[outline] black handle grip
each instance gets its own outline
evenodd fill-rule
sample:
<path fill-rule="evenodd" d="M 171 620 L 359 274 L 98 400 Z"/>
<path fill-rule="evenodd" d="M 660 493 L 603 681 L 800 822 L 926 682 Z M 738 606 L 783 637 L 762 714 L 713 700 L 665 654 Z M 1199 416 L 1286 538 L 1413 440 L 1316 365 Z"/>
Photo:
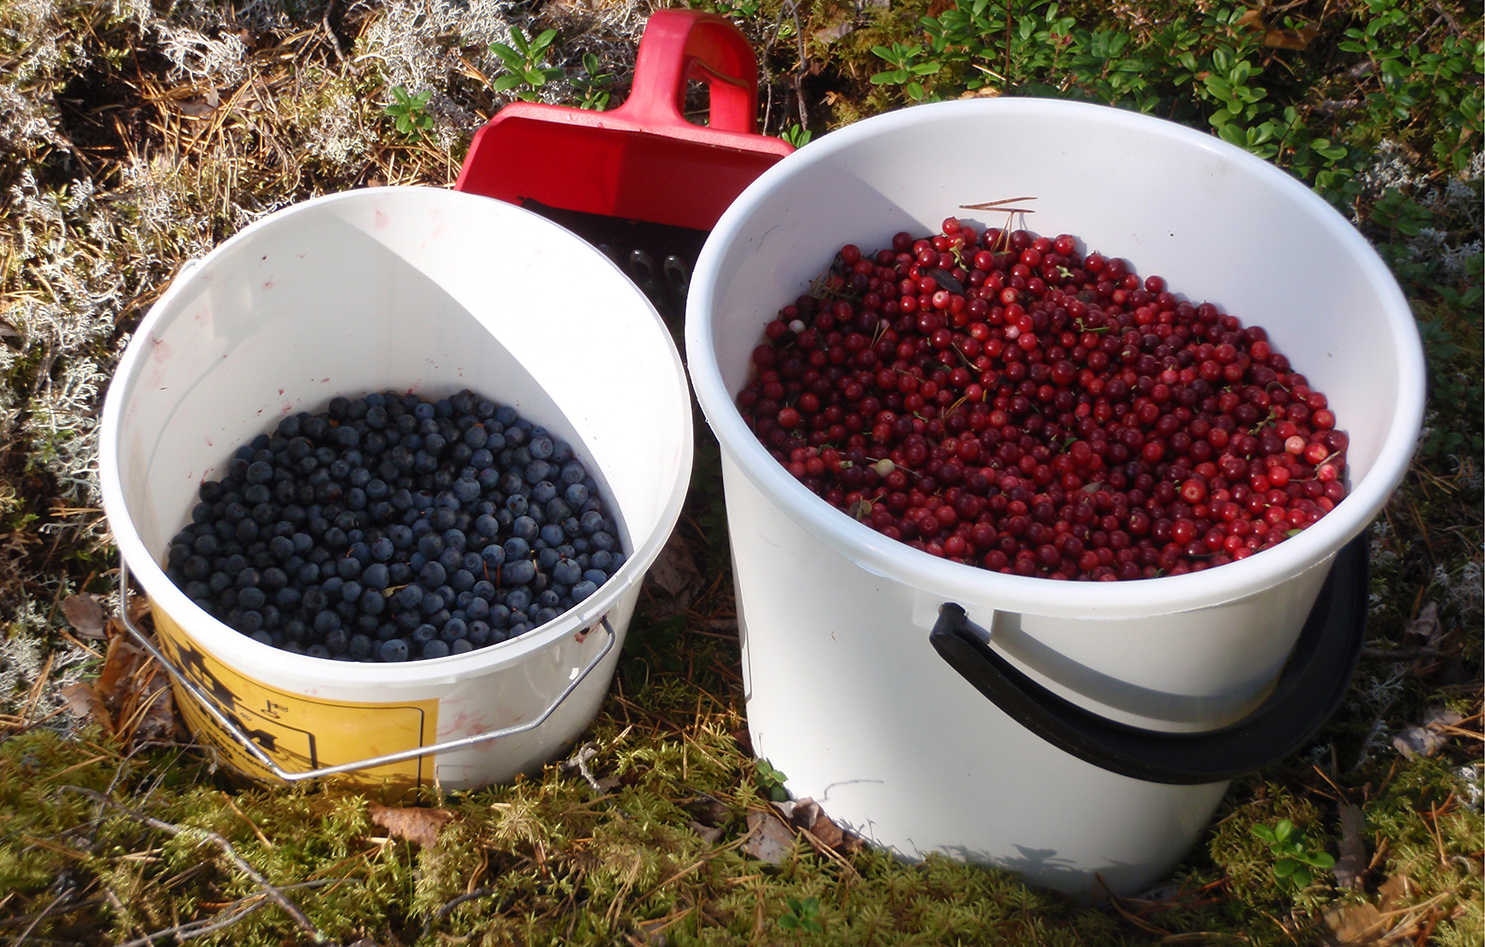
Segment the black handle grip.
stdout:
<path fill-rule="evenodd" d="M 1366 534 L 1362 534 L 1341 549 L 1277 684 L 1265 702 L 1241 720 L 1215 730 L 1178 734 L 1135 727 L 1091 713 L 1038 684 L 990 648 L 972 629 L 962 606 L 945 603 L 928 639 L 942 658 L 1010 717 L 1057 748 L 1106 770 L 1150 782 L 1191 785 L 1220 782 L 1268 766 L 1301 748 L 1329 718 L 1342 699 L 1356 665 L 1364 637 L 1368 581 Z"/>

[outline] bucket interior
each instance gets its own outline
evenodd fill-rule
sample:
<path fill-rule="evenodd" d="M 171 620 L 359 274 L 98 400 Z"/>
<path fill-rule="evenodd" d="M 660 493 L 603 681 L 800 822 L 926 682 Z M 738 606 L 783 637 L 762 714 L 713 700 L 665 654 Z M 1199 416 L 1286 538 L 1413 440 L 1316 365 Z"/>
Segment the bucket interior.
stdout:
<path fill-rule="evenodd" d="M 170 539 L 187 521 L 201 481 L 221 477 L 233 450 L 291 413 L 322 410 L 333 396 L 392 390 L 437 399 L 467 388 L 503 404 L 567 441 L 603 487 L 626 535 L 628 584 L 617 575 L 608 585 L 633 584 L 668 536 L 689 479 L 691 432 L 685 377 L 667 331 L 639 290 L 587 243 L 536 215 L 488 198 L 429 188 L 388 188 L 354 192 L 308 202 L 250 227 L 182 275 L 141 326 L 109 393 L 103 450 L 104 495 L 114 494 L 109 516 L 120 545 L 149 593 L 191 629 L 230 647 L 265 648 L 208 617 L 171 585 L 160 570 Z M 553 624 L 593 621 L 612 597 L 602 591 Z M 317 662 L 284 653 L 283 660 Z"/>
<path fill-rule="evenodd" d="M 1277 349 L 1325 395 L 1349 437 L 1349 498 L 1302 534 L 1260 555 L 1209 572 L 1136 583 L 1097 583 L 1114 588 L 1061 587 L 1055 597 L 1084 615 L 1092 601 L 1129 613 L 1216 603 L 1260 590 L 1331 556 L 1376 514 L 1404 473 L 1421 423 L 1424 380 L 1421 346 L 1407 303 L 1382 262 L 1345 219 L 1290 175 L 1206 134 L 1132 113 L 1096 106 L 1027 98 L 916 106 L 847 127 L 803 148 L 760 177 L 723 216 L 699 259 L 688 307 L 688 362 L 698 399 L 725 449 L 755 485 L 816 532 L 872 561 L 874 568 L 921 575 L 953 566 L 905 549 L 894 555 L 871 530 L 828 508 L 774 462 L 743 422 L 732 401 L 751 373 L 750 355 L 766 322 L 811 286 L 843 244 L 856 243 L 865 254 L 890 245 L 893 233 L 934 234 L 948 215 L 975 222 L 979 228 L 1007 225 L 1007 215 L 960 206 L 1028 196 L 1016 205 L 1035 211 L 1014 223 L 1052 238 L 1065 232 L 1080 238 L 1080 251 L 1126 258 L 1140 276 L 1162 275 L 1173 292 L 1265 328 Z M 1034 588 L 1041 580 L 1005 576 L 1004 587 Z M 1160 602 L 1165 590 L 1199 587 L 1201 591 Z"/>

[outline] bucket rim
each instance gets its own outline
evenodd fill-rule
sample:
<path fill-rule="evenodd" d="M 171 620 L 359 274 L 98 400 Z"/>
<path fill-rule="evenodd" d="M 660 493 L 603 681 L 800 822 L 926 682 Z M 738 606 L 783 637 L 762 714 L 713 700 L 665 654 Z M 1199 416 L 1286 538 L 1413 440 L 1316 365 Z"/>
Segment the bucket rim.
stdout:
<path fill-rule="evenodd" d="M 675 528 L 688 489 L 693 458 L 693 424 L 690 409 L 677 412 L 682 425 L 676 476 L 649 536 L 635 547 L 618 570 L 591 596 L 558 617 L 515 638 L 457 655 L 395 663 L 344 661 L 300 655 L 258 642 L 211 616 L 176 587 L 148 551 L 131 518 L 119 475 L 120 441 L 128 389 L 141 361 L 149 356 L 144 343 L 193 281 L 254 237 L 342 203 L 402 199 L 471 207 L 490 214 L 492 226 L 508 215 L 548 232 L 551 239 L 589 257 L 589 265 L 609 268 L 633 293 L 638 313 L 647 313 L 654 323 L 674 373 L 678 395 L 689 404 L 684 366 L 668 329 L 650 301 L 607 256 L 568 229 L 536 213 L 494 198 L 428 185 L 392 185 L 326 194 L 281 208 L 255 220 L 196 260 L 185 263 L 142 319 L 118 363 L 104 401 L 99 433 L 99 476 L 105 516 L 118 549 L 150 601 L 173 620 L 192 641 L 240 673 L 256 673 L 271 665 L 276 687 L 315 688 L 394 687 L 404 689 L 439 685 L 520 664 L 570 635 L 592 630 L 643 577 Z"/>
<path fill-rule="evenodd" d="M 1282 169 L 1216 137 L 1169 121 L 1098 104 L 1018 97 L 929 103 L 873 116 L 812 141 L 764 172 L 726 211 L 704 244 L 689 288 L 685 336 L 688 370 L 695 395 L 725 454 L 751 484 L 792 519 L 866 571 L 947 599 L 1009 607 L 1039 615 L 1098 619 L 1139 617 L 1212 607 L 1265 591 L 1332 557 L 1377 515 L 1406 473 L 1421 429 L 1425 396 L 1425 364 L 1420 338 L 1407 301 L 1395 279 L 1366 239 L 1326 201 Z M 1241 168 L 1304 209 L 1360 268 L 1379 299 L 1397 354 L 1401 386 L 1394 420 L 1372 466 L 1337 507 L 1297 535 L 1252 557 L 1200 572 L 1141 580 L 1049 584 L 1046 578 L 1008 575 L 944 560 L 883 535 L 836 510 L 795 480 L 767 451 L 743 421 L 723 380 L 717 361 L 712 319 L 720 261 L 750 222 L 757 207 L 796 177 L 866 142 L 946 121 L 983 121 L 1026 116 L 1058 122 L 1090 122 L 1174 142 L 1195 152 L 1208 152 Z"/>

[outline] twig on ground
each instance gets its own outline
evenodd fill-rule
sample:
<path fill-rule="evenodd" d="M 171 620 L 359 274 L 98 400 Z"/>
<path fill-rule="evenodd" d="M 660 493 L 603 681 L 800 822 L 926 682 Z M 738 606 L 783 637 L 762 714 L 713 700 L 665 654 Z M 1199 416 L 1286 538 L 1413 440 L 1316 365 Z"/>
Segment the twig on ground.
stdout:
<path fill-rule="evenodd" d="M 251 864 L 239 856 L 229 841 L 217 833 L 202 829 L 186 828 L 154 818 L 122 804 L 96 791 L 82 787 L 67 785 L 60 790 L 74 792 L 117 810 L 145 824 L 174 836 L 197 834 L 216 845 L 234 865 L 260 887 L 266 896 L 277 904 L 307 933 L 318 943 L 325 943 L 325 938 L 309 918 L 283 894 L 282 890 L 268 882 Z"/>

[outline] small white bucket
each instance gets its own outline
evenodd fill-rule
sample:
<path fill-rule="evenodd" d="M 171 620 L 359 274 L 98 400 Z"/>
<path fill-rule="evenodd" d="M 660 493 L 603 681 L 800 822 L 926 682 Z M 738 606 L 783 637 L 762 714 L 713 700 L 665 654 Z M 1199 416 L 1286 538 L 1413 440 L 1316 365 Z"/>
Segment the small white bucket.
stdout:
<path fill-rule="evenodd" d="M 552 759 L 591 722 L 606 692 L 642 579 L 673 529 L 688 485 L 692 450 L 690 406 L 683 369 L 669 333 L 642 293 L 596 249 L 546 219 L 493 199 L 440 189 L 410 187 L 362 190 L 320 198 L 282 210 L 248 227 L 183 273 L 147 314 L 123 356 L 105 402 L 99 457 L 104 507 L 124 561 L 148 594 L 162 649 L 178 670 L 176 693 L 188 724 L 232 767 L 250 776 L 295 780 L 350 770 L 354 782 L 398 792 L 418 783 L 460 789 L 502 781 Z M 322 410 L 333 396 L 395 389 L 437 399 L 467 388 L 504 404 L 568 441 L 602 486 L 622 528 L 629 558 L 607 583 L 569 612 L 512 640 L 460 655 L 396 664 L 341 662 L 298 655 L 261 644 L 212 618 L 173 585 L 161 569 L 171 537 L 187 523 L 202 480 L 221 478 L 232 451 L 293 412 Z"/>
<path fill-rule="evenodd" d="M 690 286 L 686 340 L 692 385 L 721 446 L 743 648 L 748 720 L 757 752 L 785 774 L 790 792 L 817 799 L 833 818 L 908 856 L 940 851 L 1021 870 L 1038 883 L 1080 893 L 1129 892 L 1169 869 L 1201 833 L 1227 785 L 1221 766 L 1193 767 L 1157 782 L 1095 764 L 1046 740 L 1042 722 L 1014 717 L 955 672 L 926 639 L 946 603 L 961 606 L 999 660 L 1108 730 L 1205 733 L 1263 708 L 1342 547 L 1363 531 L 1404 475 L 1422 419 L 1425 362 L 1410 310 L 1389 272 L 1358 232 L 1325 202 L 1282 171 L 1208 135 L 1137 114 L 1065 101 L 1004 99 L 927 105 L 876 117 L 824 136 L 767 171 L 735 201 L 708 238 Z M 1074 583 L 999 574 L 945 561 L 891 540 L 830 507 L 789 476 L 749 431 L 734 405 L 765 323 L 808 287 L 843 243 L 874 251 L 900 230 L 929 234 L 951 214 L 999 227 L 1005 218 L 959 206 L 1034 194 L 1029 226 L 1046 236 L 1074 233 L 1092 250 L 1131 260 L 1141 275 L 1164 275 L 1174 290 L 1266 328 L 1278 349 L 1323 392 L 1349 437 L 1350 496 L 1305 532 L 1251 558 L 1198 573 L 1131 582 Z M 1333 659 L 1331 687 L 1343 688 L 1352 664 Z"/>

